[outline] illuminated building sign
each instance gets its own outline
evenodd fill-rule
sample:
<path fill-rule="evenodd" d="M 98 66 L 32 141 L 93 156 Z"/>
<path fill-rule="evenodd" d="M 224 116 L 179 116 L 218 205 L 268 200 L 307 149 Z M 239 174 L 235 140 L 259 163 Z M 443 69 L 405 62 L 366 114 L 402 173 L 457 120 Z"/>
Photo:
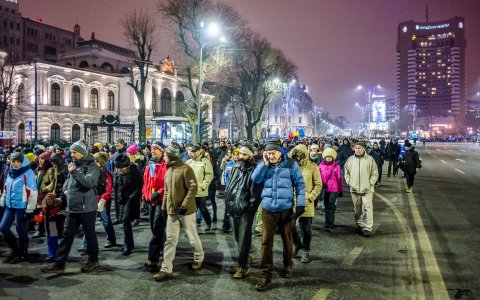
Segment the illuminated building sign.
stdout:
<path fill-rule="evenodd" d="M 446 24 L 432 25 L 416 25 L 416 30 L 429 30 L 438 29 L 447 28 L 451 25 L 448 23 L 444 23 Z"/>

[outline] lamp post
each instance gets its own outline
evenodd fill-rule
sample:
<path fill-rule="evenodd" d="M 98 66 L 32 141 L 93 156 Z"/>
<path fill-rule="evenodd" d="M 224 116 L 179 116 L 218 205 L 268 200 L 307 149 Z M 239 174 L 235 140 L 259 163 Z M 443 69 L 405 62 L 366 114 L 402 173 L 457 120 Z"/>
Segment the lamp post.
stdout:
<path fill-rule="evenodd" d="M 201 120 L 202 116 L 201 111 L 202 89 L 203 85 L 203 74 L 202 70 L 203 66 L 203 52 L 205 45 L 204 23 L 202 21 L 200 24 L 200 44 L 199 67 L 199 79 L 197 93 L 198 100 L 197 101 L 197 117 L 198 121 L 197 130 L 197 142 L 200 143 L 201 141 Z M 219 26 L 215 23 L 210 23 L 207 29 L 209 35 L 216 36 L 219 34 L 220 30 Z M 223 42 L 225 41 L 225 37 L 221 37 L 219 41 Z"/>
<path fill-rule="evenodd" d="M 371 98 L 373 93 L 374 95 L 376 88 L 380 89 L 381 87 L 382 86 L 378 85 L 372 89 L 368 89 L 368 93 L 362 85 L 359 85 L 356 89 L 363 90 L 366 101 L 367 99 L 368 113 L 368 130 L 367 132 L 369 141 L 371 137 Z"/>
<path fill-rule="evenodd" d="M 319 108 L 316 106 L 315 105 L 313 111 L 310 112 L 313 114 L 314 120 L 314 135 L 315 137 L 318 136 L 317 131 L 317 123 L 318 113 L 320 112 L 321 108 Z"/>
<path fill-rule="evenodd" d="M 38 140 L 38 84 L 37 61 L 37 57 L 34 57 L 29 60 L 30 65 L 33 64 L 34 68 L 34 144 L 36 144 Z"/>

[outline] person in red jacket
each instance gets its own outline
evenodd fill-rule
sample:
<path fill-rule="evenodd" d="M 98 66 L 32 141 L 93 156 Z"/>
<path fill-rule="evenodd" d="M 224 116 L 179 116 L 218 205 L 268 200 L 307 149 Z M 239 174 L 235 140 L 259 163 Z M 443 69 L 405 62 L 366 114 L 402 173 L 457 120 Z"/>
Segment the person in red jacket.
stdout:
<path fill-rule="evenodd" d="M 106 165 L 109 158 L 108 153 L 104 152 L 99 152 L 94 154 L 94 159 L 97 164 L 103 171 L 107 173 L 106 192 L 102 195 L 98 195 L 97 198 L 98 201 L 97 210 L 100 214 L 101 220 L 107 235 L 107 242 L 104 246 L 104 248 L 111 248 L 117 246 L 116 241 L 116 236 L 110 213 L 111 209 L 111 204 L 113 181 L 113 177 L 111 173 L 106 169 Z M 87 248 L 87 242 L 84 234 L 82 242 L 82 247 L 77 250 L 80 252 L 85 252 Z"/>
<path fill-rule="evenodd" d="M 165 241 L 165 237 L 166 215 L 164 216 L 161 208 L 164 195 L 164 180 L 167 169 L 167 165 L 163 159 L 164 149 L 164 145 L 160 142 L 154 142 L 151 146 L 151 151 L 152 157 L 145 167 L 143 178 L 144 179 L 144 183 L 142 191 L 142 196 L 147 202 L 149 209 L 149 219 L 152 236 L 149 246 L 148 259 L 144 266 L 155 272 L 158 268 L 158 265 L 160 254 L 163 250 Z"/>

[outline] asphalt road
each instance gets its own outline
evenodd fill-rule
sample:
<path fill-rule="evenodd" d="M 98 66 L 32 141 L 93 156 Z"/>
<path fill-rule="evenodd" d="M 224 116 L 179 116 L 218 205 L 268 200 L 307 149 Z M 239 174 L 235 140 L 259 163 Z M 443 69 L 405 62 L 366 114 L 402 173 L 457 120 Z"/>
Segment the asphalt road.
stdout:
<path fill-rule="evenodd" d="M 479 220 L 476 216 L 479 198 L 476 194 L 479 184 L 478 172 L 480 149 L 479 145 L 432 143 L 425 149 L 418 145 L 424 166 L 416 178 L 413 194 L 406 194 L 404 179 L 397 177 L 386 178 L 386 165 L 383 180 L 374 198 L 374 236 L 368 238 L 356 235 L 351 200 L 348 192 L 339 200 L 335 231 L 332 235 L 323 229 L 324 216 L 318 210 L 314 220 L 311 256 L 313 261 L 306 265 L 295 259 L 294 278 L 286 279 L 279 276 L 282 267 L 281 238 L 276 235 L 274 257 L 275 268 L 271 289 L 265 292 L 256 292 L 254 286 L 260 275 L 259 251 L 246 280 L 233 280 L 229 271 L 237 252 L 233 236 L 216 231 L 200 235 L 206 256 L 204 267 L 196 273 L 187 269 L 192 260 L 192 253 L 183 233 L 174 264 L 174 278 L 162 283 L 153 282 L 152 273 L 144 271 L 143 263 L 146 259 L 150 232 L 146 221 L 134 229 L 136 248 L 130 257 L 123 257 L 117 248 L 102 250 L 100 254 L 101 271 L 91 274 L 82 274 L 78 269 L 86 259 L 75 250 L 82 244 L 79 238 L 75 243 L 66 272 L 60 275 L 46 275 L 39 272 L 46 254 L 46 244 L 34 239 L 31 246 L 33 262 L 16 265 L 0 264 L 0 299 L 156 299 L 160 298 L 181 299 L 413 299 L 474 299 L 479 296 L 478 276 L 480 269 L 477 251 L 479 247 Z M 105 235 L 99 222 L 97 229 L 100 246 L 105 243 Z M 117 240 L 121 241 L 122 229 L 116 225 Z M 254 245 L 260 250 L 260 238 L 255 238 Z M 219 204 L 219 216 L 222 216 L 223 205 Z"/>

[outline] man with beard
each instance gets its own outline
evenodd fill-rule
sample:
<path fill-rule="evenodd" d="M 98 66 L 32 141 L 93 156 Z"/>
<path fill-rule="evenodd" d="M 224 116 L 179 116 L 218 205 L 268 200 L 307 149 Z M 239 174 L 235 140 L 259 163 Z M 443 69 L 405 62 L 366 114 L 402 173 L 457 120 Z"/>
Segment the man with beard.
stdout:
<path fill-rule="evenodd" d="M 142 198 L 147 200 L 149 211 L 149 220 L 152 236 L 149 246 L 148 259 L 144 265 L 151 270 L 157 269 L 160 255 L 160 252 L 163 251 L 165 239 L 165 235 L 166 215 L 163 215 L 161 208 L 164 196 L 164 182 L 165 174 L 167 171 L 167 166 L 163 158 L 164 150 L 164 145 L 160 142 L 155 142 L 150 146 L 152 157 L 145 168 L 143 176 L 143 181 Z"/>
<path fill-rule="evenodd" d="M 234 236 L 239 250 L 238 269 L 232 278 L 239 279 L 244 279 L 248 274 L 249 262 L 253 260 L 255 251 L 252 249 L 252 227 L 261 198 L 254 190 L 259 185 L 255 185 L 251 179 L 251 175 L 256 167 L 257 163 L 253 158 L 253 152 L 247 146 L 242 146 L 239 151 L 239 157 L 236 164 L 231 170 L 226 187 L 225 199 L 227 212 L 230 217 L 231 223 L 233 227 Z"/>

